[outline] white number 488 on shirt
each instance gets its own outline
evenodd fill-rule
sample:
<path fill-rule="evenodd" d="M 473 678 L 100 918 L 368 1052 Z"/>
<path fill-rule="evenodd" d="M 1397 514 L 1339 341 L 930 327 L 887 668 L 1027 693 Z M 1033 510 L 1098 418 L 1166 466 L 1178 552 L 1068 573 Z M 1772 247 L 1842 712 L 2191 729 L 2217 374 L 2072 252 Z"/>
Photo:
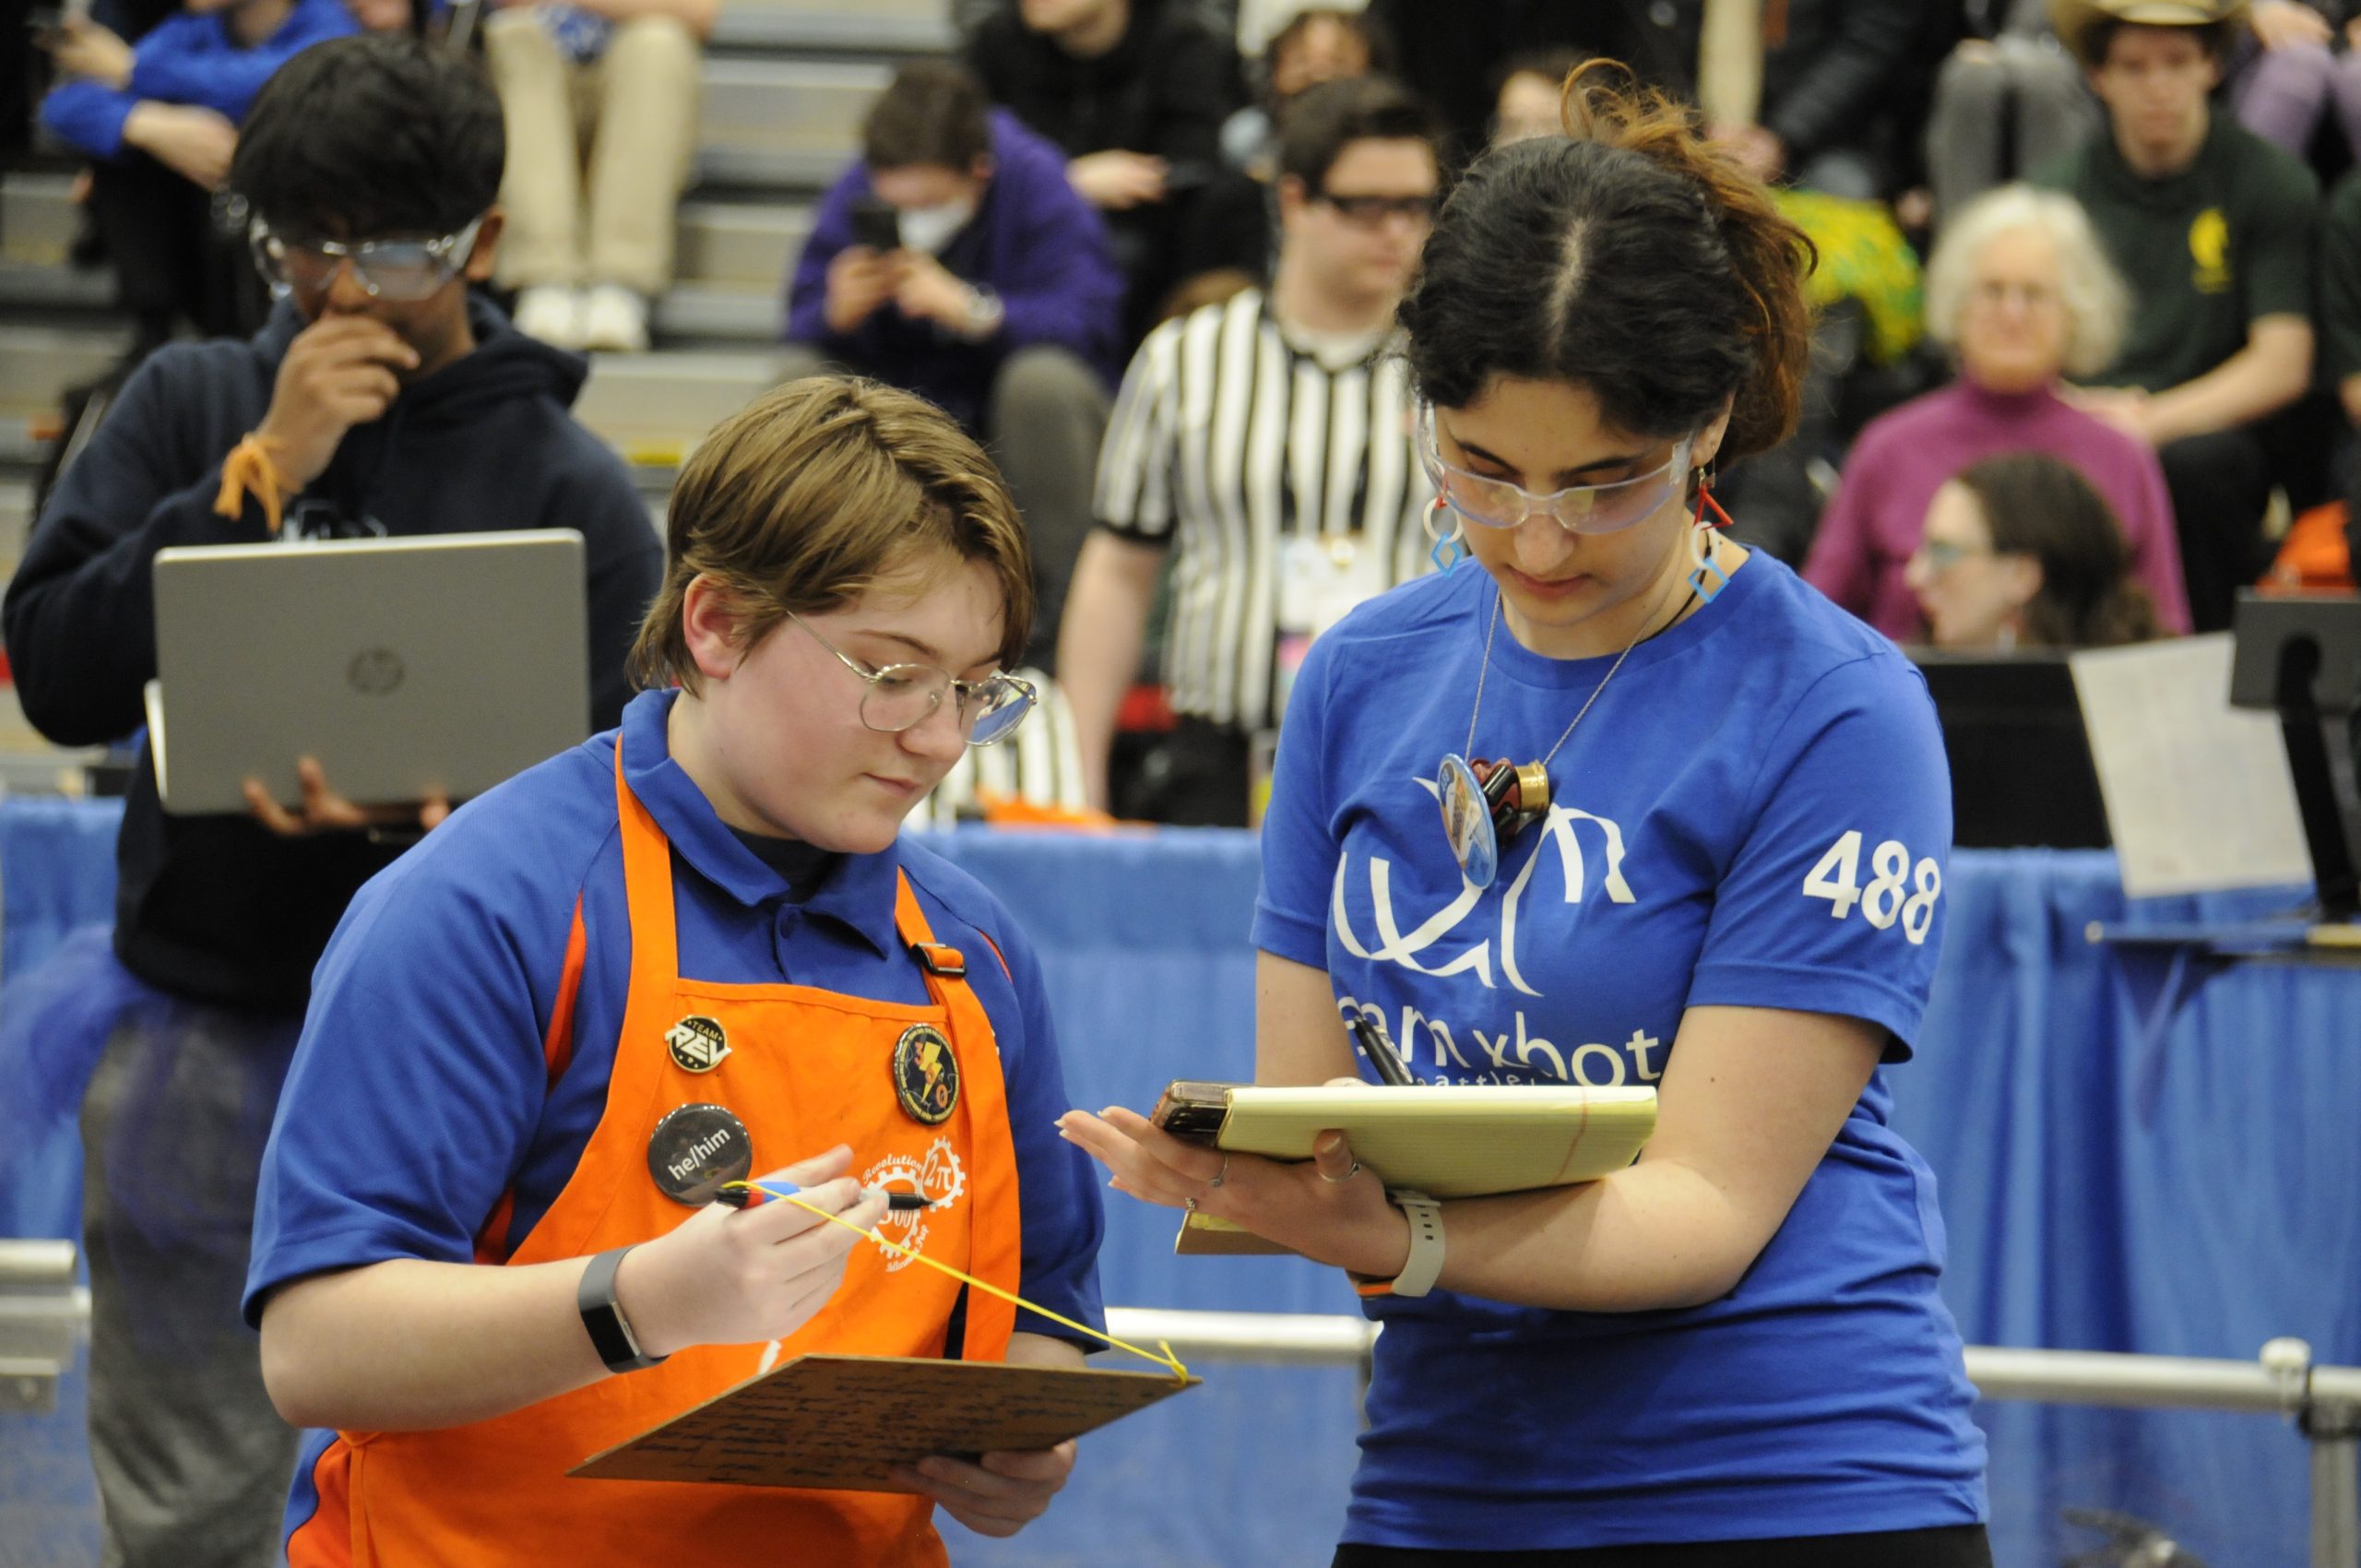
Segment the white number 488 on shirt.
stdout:
<path fill-rule="evenodd" d="M 1899 919 L 1904 936 L 1913 944 L 1923 944 L 1931 928 L 1935 907 L 1941 892 L 1941 869 L 1932 858 L 1919 858 L 1913 872 L 1909 849 L 1896 839 L 1880 842 L 1870 856 L 1873 877 L 1865 887 L 1857 881 L 1863 833 L 1853 829 L 1836 840 L 1805 877 L 1801 891 L 1805 897 L 1827 899 L 1833 919 L 1845 919 L 1857 904 L 1864 918 L 1877 930 L 1891 929 Z"/>

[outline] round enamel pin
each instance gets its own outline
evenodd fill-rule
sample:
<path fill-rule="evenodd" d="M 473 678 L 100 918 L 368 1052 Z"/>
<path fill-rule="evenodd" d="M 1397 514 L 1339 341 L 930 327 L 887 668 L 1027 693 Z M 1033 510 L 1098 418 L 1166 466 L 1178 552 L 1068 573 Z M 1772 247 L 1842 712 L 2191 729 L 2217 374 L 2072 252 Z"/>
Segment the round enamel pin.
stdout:
<path fill-rule="evenodd" d="M 716 1020 L 700 1015 L 682 1018 L 663 1036 L 672 1061 L 684 1071 L 700 1075 L 716 1070 L 731 1052 L 722 1026 Z"/>
<path fill-rule="evenodd" d="M 898 1103 L 905 1113 L 924 1125 L 938 1125 L 949 1118 L 957 1105 L 960 1087 L 958 1064 L 947 1037 L 932 1025 L 916 1025 L 905 1030 L 896 1041 L 892 1059 L 892 1069 Z"/>
<path fill-rule="evenodd" d="M 717 1199 L 724 1183 L 748 1179 L 753 1167 L 751 1136 L 743 1123 L 728 1109 L 713 1103 L 684 1104 L 662 1117 L 649 1135 L 647 1165 L 655 1182 L 669 1199 L 687 1206 L 699 1207 Z"/>
<path fill-rule="evenodd" d="M 1450 847 L 1467 882 L 1477 888 L 1489 887 L 1498 873 L 1498 840 L 1489 799 L 1466 760 L 1453 753 L 1445 756 L 1439 767 L 1437 784 L 1444 832 Z"/>

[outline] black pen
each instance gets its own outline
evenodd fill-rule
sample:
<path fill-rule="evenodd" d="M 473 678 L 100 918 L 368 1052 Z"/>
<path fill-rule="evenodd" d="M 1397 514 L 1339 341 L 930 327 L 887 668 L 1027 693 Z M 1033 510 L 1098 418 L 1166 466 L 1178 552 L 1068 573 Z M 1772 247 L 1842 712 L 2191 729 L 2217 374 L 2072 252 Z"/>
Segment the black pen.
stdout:
<path fill-rule="evenodd" d="M 1363 1053 L 1368 1057 L 1382 1083 L 1390 1087 L 1414 1087 L 1416 1082 L 1400 1055 L 1395 1051 L 1382 1025 L 1376 1024 L 1363 1014 L 1356 1013 L 1347 1024 Z"/>

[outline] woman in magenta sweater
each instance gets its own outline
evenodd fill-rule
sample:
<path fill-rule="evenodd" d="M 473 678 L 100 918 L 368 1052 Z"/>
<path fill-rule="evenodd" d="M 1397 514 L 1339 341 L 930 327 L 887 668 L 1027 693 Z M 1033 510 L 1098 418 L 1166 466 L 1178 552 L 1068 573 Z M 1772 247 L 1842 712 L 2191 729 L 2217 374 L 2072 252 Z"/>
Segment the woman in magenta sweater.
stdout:
<path fill-rule="evenodd" d="M 1998 189 L 1965 208 L 1948 227 L 1928 267 L 1928 330 L 1957 353 L 1961 374 L 1954 384 L 1904 404 L 1870 422 L 1857 440 L 1818 530 L 1802 575 L 1831 598 L 1897 641 L 1922 636 L 1922 612 L 1904 576 L 1921 537 L 1929 503 L 1941 484 L 1980 458 L 2012 451 L 2042 451 L 2069 461 L 2083 474 L 2121 520 L 2135 578 L 2146 587 L 2166 632 L 2187 632 L 2189 621 L 2170 503 L 2154 451 L 2076 408 L 2062 376 L 2106 365 L 2126 322 L 2129 301 L 2080 208 L 2069 197 L 2017 184 Z"/>

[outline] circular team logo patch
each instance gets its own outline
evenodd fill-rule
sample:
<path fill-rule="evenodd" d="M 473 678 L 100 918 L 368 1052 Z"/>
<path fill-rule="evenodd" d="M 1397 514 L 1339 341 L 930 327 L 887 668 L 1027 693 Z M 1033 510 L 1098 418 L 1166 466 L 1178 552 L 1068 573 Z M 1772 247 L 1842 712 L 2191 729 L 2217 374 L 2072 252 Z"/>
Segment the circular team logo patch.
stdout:
<path fill-rule="evenodd" d="M 731 1051 L 722 1026 L 713 1018 L 691 1015 L 681 1019 L 664 1037 L 671 1060 L 684 1071 L 699 1075 L 714 1071 Z"/>
<path fill-rule="evenodd" d="M 916 1025 L 904 1031 L 896 1044 L 891 1063 L 898 1102 L 904 1112 L 924 1125 L 938 1125 L 949 1118 L 957 1105 L 960 1087 L 957 1062 L 947 1038 L 932 1025 Z"/>
<path fill-rule="evenodd" d="M 661 1118 L 650 1135 L 647 1158 L 652 1178 L 667 1197 L 686 1206 L 698 1207 L 716 1200 L 725 1183 L 748 1179 L 753 1167 L 751 1136 L 743 1123 L 725 1107 L 706 1103 L 681 1106 Z"/>

